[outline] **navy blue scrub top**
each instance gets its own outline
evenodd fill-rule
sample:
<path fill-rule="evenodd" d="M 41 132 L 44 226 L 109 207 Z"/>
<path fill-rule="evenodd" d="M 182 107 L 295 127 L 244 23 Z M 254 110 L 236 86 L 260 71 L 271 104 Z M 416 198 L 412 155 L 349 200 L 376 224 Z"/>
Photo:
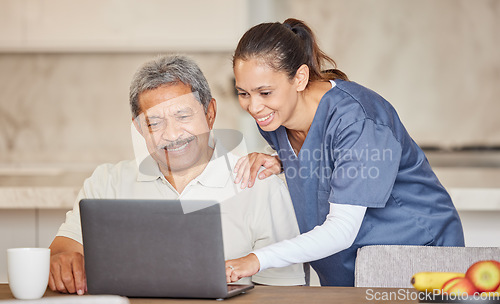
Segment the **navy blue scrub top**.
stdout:
<path fill-rule="evenodd" d="M 336 85 L 322 97 L 309 131 L 297 157 L 293 151 L 288 139 L 286 128 L 282 126 L 271 132 L 260 131 L 269 144 L 277 151 L 282 163 L 301 233 L 305 233 L 324 222 L 330 208 L 329 203 L 357 205 L 368 207 L 357 237 L 351 247 L 331 256 L 310 263 L 318 274 L 322 286 L 354 286 L 354 265 L 357 248 L 368 245 L 392 245 L 465 246 L 461 221 L 449 195 L 432 170 L 424 153 L 412 139 L 401 122 L 394 108 L 383 98 L 376 93 L 354 82 L 335 80 Z"/>

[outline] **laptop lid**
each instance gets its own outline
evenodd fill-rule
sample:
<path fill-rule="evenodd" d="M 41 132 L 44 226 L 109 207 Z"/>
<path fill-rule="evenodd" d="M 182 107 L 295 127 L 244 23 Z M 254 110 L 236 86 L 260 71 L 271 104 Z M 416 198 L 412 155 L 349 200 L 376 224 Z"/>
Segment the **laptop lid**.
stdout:
<path fill-rule="evenodd" d="M 214 201 L 103 199 L 83 199 L 80 203 L 80 208 L 87 286 L 90 294 L 113 294 L 131 297 L 219 298 L 229 297 L 226 281 L 220 209 L 219 204 Z"/>

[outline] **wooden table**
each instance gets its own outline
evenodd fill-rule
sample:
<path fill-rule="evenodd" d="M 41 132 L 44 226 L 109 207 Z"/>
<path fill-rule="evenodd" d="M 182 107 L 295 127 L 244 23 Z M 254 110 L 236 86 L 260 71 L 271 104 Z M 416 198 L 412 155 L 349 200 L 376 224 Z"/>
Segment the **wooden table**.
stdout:
<path fill-rule="evenodd" d="M 417 296 L 415 289 L 368 288 L 340 287 L 286 287 L 264 286 L 255 286 L 255 288 L 244 294 L 222 301 L 191 299 L 141 298 L 129 298 L 130 302 L 134 304 L 163 303 L 223 303 L 225 302 L 247 304 L 248 303 L 282 303 L 291 304 L 298 303 L 302 304 L 307 303 L 334 303 L 338 304 L 379 303 L 418 303 L 418 298 L 411 299 L 411 296 Z M 7 284 L 0 284 L 0 300 L 9 299 L 14 299 Z M 48 290 L 43 297 L 61 296 L 61 294 Z M 384 298 L 392 295 L 393 299 Z"/>

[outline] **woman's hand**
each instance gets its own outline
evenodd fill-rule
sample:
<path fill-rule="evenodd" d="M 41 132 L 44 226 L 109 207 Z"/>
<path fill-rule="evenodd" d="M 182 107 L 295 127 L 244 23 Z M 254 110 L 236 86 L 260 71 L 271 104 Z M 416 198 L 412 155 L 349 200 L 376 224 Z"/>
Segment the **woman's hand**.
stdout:
<path fill-rule="evenodd" d="M 256 255 L 250 252 L 247 256 L 232 260 L 226 261 L 226 278 L 228 283 L 236 282 L 242 278 L 251 276 L 257 273 L 260 269 L 260 263 Z"/>
<path fill-rule="evenodd" d="M 239 159 L 234 169 L 234 172 L 237 173 L 234 183 L 241 183 L 241 190 L 248 186 L 250 188 L 253 186 L 257 175 L 262 165 L 265 169 L 258 175 L 259 179 L 263 179 L 268 177 L 274 174 L 279 174 L 281 171 L 281 162 L 278 157 L 262 153 L 257 153 L 253 152 Z"/>

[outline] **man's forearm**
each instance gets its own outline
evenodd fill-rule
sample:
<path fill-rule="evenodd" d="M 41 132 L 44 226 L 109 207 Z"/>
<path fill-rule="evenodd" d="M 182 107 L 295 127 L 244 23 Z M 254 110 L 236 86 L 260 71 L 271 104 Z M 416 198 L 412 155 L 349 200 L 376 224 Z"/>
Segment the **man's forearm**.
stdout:
<path fill-rule="evenodd" d="M 78 242 L 70 238 L 65 237 L 61 236 L 56 236 L 54 240 L 49 247 L 51 250 L 51 255 L 54 255 L 63 252 L 77 252 L 82 254 L 83 256 L 83 245 Z"/>

